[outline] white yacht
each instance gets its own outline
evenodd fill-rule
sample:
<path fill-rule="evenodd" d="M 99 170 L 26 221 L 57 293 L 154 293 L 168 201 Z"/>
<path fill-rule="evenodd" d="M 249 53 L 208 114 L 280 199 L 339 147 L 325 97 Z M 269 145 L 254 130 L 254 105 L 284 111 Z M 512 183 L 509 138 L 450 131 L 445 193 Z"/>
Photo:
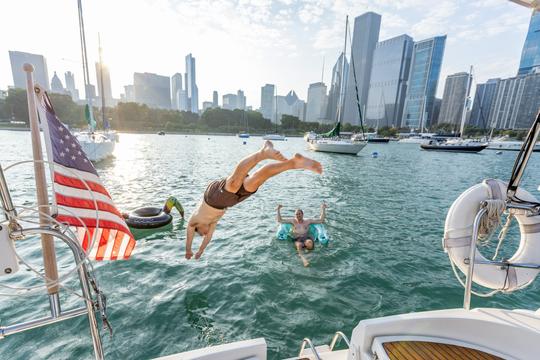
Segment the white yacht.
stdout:
<path fill-rule="evenodd" d="M 262 137 L 264 139 L 262 140 L 280 141 L 285 141 L 287 140 L 285 136 L 284 135 L 276 134 L 267 134 Z"/>
<path fill-rule="evenodd" d="M 498 137 L 493 139 L 489 141 L 488 145 L 487 150 L 514 151 L 519 151 L 523 145 L 523 141 L 510 140 L 509 136 Z M 540 152 L 540 144 L 536 143 L 534 147 L 534 152 Z"/>

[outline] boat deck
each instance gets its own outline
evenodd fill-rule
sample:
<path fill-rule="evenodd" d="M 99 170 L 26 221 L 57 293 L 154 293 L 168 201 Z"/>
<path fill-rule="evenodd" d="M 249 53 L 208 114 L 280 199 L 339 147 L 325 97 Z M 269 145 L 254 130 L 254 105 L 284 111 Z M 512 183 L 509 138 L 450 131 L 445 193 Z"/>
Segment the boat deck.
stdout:
<path fill-rule="evenodd" d="M 443 360 L 456 360 L 460 359 L 475 360 L 502 360 L 502 358 L 477 350 L 469 348 L 453 345 L 430 342 L 418 341 L 398 341 L 394 342 L 385 342 L 383 346 L 390 360 L 422 360 L 426 359 Z"/>

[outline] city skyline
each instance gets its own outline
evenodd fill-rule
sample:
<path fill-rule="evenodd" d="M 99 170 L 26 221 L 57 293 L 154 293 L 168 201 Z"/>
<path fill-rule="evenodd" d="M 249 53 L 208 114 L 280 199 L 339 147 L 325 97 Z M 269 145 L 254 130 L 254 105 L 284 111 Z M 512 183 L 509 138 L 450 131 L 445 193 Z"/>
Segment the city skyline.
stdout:
<path fill-rule="evenodd" d="M 150 72 L 170 76 L 184 70 L 184 55 L 191 52 L 197 59 L 197 84 L 199 88 L 199 104 L 212 99 L 212 90 L 227 93 L 239 88 L 244 89 L 249 105 L 259 108 L 261 84 L 272 83 L 286 92 L 293 88 L 301 99 L 307 99 L 308 85 L 319 80 L 323 57 L 332 61 L 338 58 L 342 45 L 344 18 L 347 13 L 353 18 L 367 11 L 379 12 L 382 16 L 380 41 L 406 33 L 417 39 L 448 33 L 448 41 L 441 79 L 452 73 L 466 70 L 470 64 L 476 65 L 476 82 L 486 82 L 489 78 L 514 76 L 517 70 L 530 18 L 530 12 L 505 1 L 483 1 L 461 6 L 455 1 L 444 1 L 434 9 L 430 9 L 428 0 L 402 1 L 397 4 L 381 5 L 373 1 L 345 2 L 334 4 L 324 3 L 318 8 L 299 2 L 270 2 L 266 5 L 244 5 L 235 2 L 221 1 L 211 9 L 204 8 L 203 4 L 158 1 L 152 5 L 147 2 L 135 4 L 126 16 L 117 16 L 125 6 L 118 4 L 106 4 L 101 1 L 85 5 L 85 24 L 87 28 L 89 63 L 97 61 L 97 31 L 101 31 L 106 57 L 103 62 L 110 67 L 113 97 L 117 98 L 130 83 L 134 72 Z M 33 13 L 42 15 L 52 11 L 63 16 L 61 26 L 53 23 L 40 43 L 27 34 L 17 34 L 2 42 L 0 50 L 4 55 L 0 56 L 0 90 L 12 85 L 7 50 L 17 50 L 40 54 L 46 57 L 49 72 L 60 74 L 70 71 L 74 73 L 79 91 L 83 92 L 77 29 L 76 6 L 70 2 L 48 5 L 22 0 L 0 15 L 0 20 L 9 27 L 17 28 L 17 15 L 30 4 L 39 10 Z M 154 41 L 170 27 L 191 26 L 173 48 L 166 42 Z M 219 43 L 224 35 L 216 33 L 219 26 L 224 26 L 228 36 L 248 37 L 246 42 L 239 41 Z M 149 19 L 156 28 L 144 35 L 134 24 Z M 209 11 L 202 17 L 195 16 L 182 26 L 178 20 L 181 10 L 193 15 Z M 228 14 L 229 18 L 213 26 L 210 21 L 218 13 Z M 259 16 L 247 21 L 251 27 L 247 32 L 244 20 L 238 21 L 246 12 Z M 331 67 L 326 67 L 323 82 L 330 85 Z M 91 83 L 97 85 L 95 74 L 91 74 Z M 443 95 L 440 85 L 436 95 Z M 205 33 L 199 34 L 201 28 L 205 28 Z M 96 21 L 103 15 L 104 21 Z M 73 32 L 65 31 L 73 27 Z"/>

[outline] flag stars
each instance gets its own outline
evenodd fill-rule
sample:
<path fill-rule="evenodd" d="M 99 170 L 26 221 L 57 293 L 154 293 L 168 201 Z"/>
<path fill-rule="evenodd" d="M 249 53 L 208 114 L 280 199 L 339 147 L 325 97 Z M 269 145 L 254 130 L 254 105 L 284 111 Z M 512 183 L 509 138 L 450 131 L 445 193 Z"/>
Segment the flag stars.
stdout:
<path fill-rule="evenodd" d="M 73 141 L 71 145 L 74 149 L 76 146 L 76 145 Z"/>
<path fill-rule="evenodd" d="M 65 152 L 69 153 L 70 151 L 70 150 L 67 146 L 65 149 Z"/>
<path fill-rule="evenodd" d="M 64 138 L 67 140 L 69 140 L 70 136 L 69 138 L 69 135 L 65 135 Z"/>
<path fill-rule="evenodd" d="M 58 127 L 58 128 L 60 132 L 63 132 L 64 130 L 65 129 L 61 126 Z"/>
<path fill-rule="evenodd" d="M 72 158 L 70 159 L 75 160 L 76 158 L 76 156 L 74 155 L 70 157 Z"/>
<path fill-rule="evenodd" d="M 82 154 L 82 152 L 80 151 L 78 151 L 78 155 L 81 156 Z"/>
<path fill-rule="evenodd" d="M 63 153 L 62 151 L 60 154 L 61 157 L 64 157 L 65 155 L 64 151 Z"/>
<path fill-rule="evenodd" d="M 63 144 L 64 142 L 64 140 L 60 139 L 60 143 Z"/>

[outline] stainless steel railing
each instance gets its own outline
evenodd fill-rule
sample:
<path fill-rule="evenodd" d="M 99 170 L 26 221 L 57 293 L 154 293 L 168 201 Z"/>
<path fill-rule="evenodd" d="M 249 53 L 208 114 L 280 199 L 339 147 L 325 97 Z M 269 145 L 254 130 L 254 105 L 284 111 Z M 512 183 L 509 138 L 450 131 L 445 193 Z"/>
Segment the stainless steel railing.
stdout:
<path fill-rule="evenodd" d="M 9 236 L 13 239 L 20 239 L 30 235 L 47 234 L 64 242 L 70 249 L 74 258 L 77 269 L 82 296 L 85 302 L 85 306 L 80 308 L 64 311 L 61 310 L 58 294 L 54 294 L 50 295 L 49 302 L 51 314 L 49 317 L 35 319 L 15 324 L 0 327 L 0 339 L 18 333 L 28 330 L 52 324 L 87 314 L 94 351 L 95 359 L 100 360 L 104 359 L 102 343 L 97 321 L 96 316 L 96 310 L 100 310 L 104 325 L 108 325 L 105 313 L 102 295 L 96 287 L 94 278 L 87 267 L 85 255 L 77 240 L 65 234 L 55 227 L 48 226 L 44 226 L 33 228 L 22 228 L 17 222 L 17 213 L 13 204 L 7 183 L 1 165 L 0 168 L 0 211 L 4 213 L 7 220 L 10 226 L 6 227 L 9 232 Z M 97 299 L 95 301 L 91 290 L 93 290 Z"/>
<path fill-rule="evenodd" d="M 302 342 L 302 343 L 298 357 L 300 358 L 303 357 L 303 353 L 305 349 L 306 344 L 307 344 L 312 352 L 313 355 L 315 356 L 316 360 L 321 360 L 321 358 L 312 342 L 309 338 L 304 338 Z"/>
<path fill-rule="evenodd" d="M 334 336 L 331 342 L 330 347 L 330 351 L 334 351 L 333 350 L 338 340 L 342 339 L 343 340 L 344 340 L 348 348 L 350 348 L 350 342 L 348 338 L 343 332 L 339 331 L 337 331 Z"/>

